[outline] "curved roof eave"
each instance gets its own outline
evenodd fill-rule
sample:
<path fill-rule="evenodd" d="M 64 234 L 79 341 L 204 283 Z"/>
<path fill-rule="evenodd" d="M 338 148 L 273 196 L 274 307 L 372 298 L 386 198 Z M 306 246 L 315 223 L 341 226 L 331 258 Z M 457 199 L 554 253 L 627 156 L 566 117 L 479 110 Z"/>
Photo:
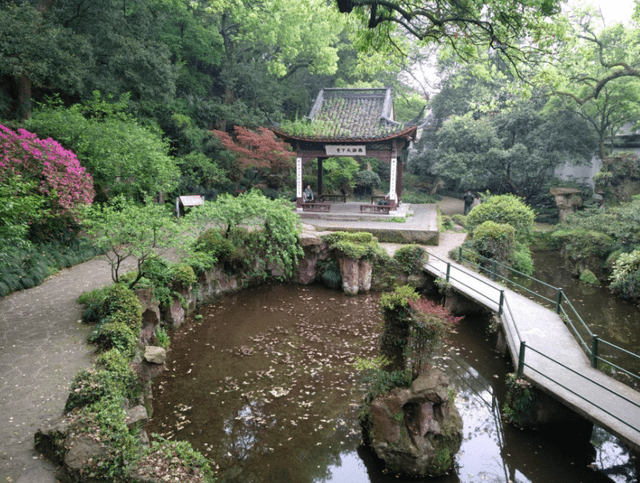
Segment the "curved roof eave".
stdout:
<path fill-rule="evenodd" d="M 390 140 L 394 138 L 415 138 L 417 131 L 417 126 L 413 125 L 405 129 L 401 130 L 381 136 L 370 138 L 340 138 L 318 137 L 311 137 L 299 135 L 294 135 L 281 131 L 276 128 L 270 128 L 274 133 L 280 137 L 292 140 L 314 142 L 334 142 L 332 143 L 339 142 L 360 143 L 364 142 L 366 143 Z"/>

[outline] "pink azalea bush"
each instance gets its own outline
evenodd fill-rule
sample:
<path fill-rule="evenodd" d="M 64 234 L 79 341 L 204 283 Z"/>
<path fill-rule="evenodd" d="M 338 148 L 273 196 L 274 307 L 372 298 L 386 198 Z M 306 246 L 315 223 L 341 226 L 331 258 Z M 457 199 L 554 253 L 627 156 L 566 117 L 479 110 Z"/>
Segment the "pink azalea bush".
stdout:
<path fill-rule="evenodd" d="M 35 181 L 38 193 L 48 200 L 46 207 L 45 217 L 58 217 L 69 216 L 75 220 L 77 209 L 80 205 L 86 205 L 91 204 L 94 196 L 93 181 L 91 176 L 80 163 L 73 152 L 65 149 L 56 141 L 50 138 L 46 139 L 39 139 L 35 134 L 20 128 L 16 133 L 0 123 L 0 183 L 17 176 L 21 176 L 24 180 Z"/>

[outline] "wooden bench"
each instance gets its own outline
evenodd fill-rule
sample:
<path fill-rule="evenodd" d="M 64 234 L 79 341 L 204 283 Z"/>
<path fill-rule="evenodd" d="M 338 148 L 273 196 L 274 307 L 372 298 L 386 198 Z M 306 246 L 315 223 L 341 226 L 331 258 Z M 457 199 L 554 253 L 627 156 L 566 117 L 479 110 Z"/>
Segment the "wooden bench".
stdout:
<path fill-rule="evenodd" d="M 302 203 L 302 207 L 303 211 L 318 212 L 330 212 L 331 203 L 317 202 L 308 202 L 306 203 Z"/>
<path fill-rule="evenodd" d="M 383 213 L 388 215 L 391 209 L 390 205 L 367 204 L 361 204 L 360 207 L 360 213 Z"/>
<path fill-rule="evenodd" d="M 322 202 L 329 201 L 341 201 L 346 204 L 346 195 L 338 194 L 324 194 L 320 196 L 320 198 Z"/>

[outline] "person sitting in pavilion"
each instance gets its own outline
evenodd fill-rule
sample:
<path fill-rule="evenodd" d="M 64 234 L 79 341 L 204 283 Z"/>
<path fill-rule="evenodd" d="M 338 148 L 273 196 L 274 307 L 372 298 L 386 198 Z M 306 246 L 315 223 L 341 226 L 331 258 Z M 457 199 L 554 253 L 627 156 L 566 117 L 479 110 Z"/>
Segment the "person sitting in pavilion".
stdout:
<path fill-rule="evenodd" d="M 313 202 L 315 198 L 312 190 L 309 184 L 303 192 L 303 202 L 307 203 L 312 202 Z"/>

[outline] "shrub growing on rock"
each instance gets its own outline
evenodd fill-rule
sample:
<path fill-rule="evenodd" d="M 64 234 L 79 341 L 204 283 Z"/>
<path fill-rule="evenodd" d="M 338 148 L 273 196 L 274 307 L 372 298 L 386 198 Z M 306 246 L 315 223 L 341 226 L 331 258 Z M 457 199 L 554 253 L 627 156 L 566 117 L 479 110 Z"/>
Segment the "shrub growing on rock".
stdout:
<path fill-rule="evenodd" d="M 428 253 L 421 246 L 413 244 L 405 245 L 396 250 L 393 257 L 398 263 L 401 269 L 407 274 L 409 274 L 421 271 L 423 266 L 428 261 Z"/>

